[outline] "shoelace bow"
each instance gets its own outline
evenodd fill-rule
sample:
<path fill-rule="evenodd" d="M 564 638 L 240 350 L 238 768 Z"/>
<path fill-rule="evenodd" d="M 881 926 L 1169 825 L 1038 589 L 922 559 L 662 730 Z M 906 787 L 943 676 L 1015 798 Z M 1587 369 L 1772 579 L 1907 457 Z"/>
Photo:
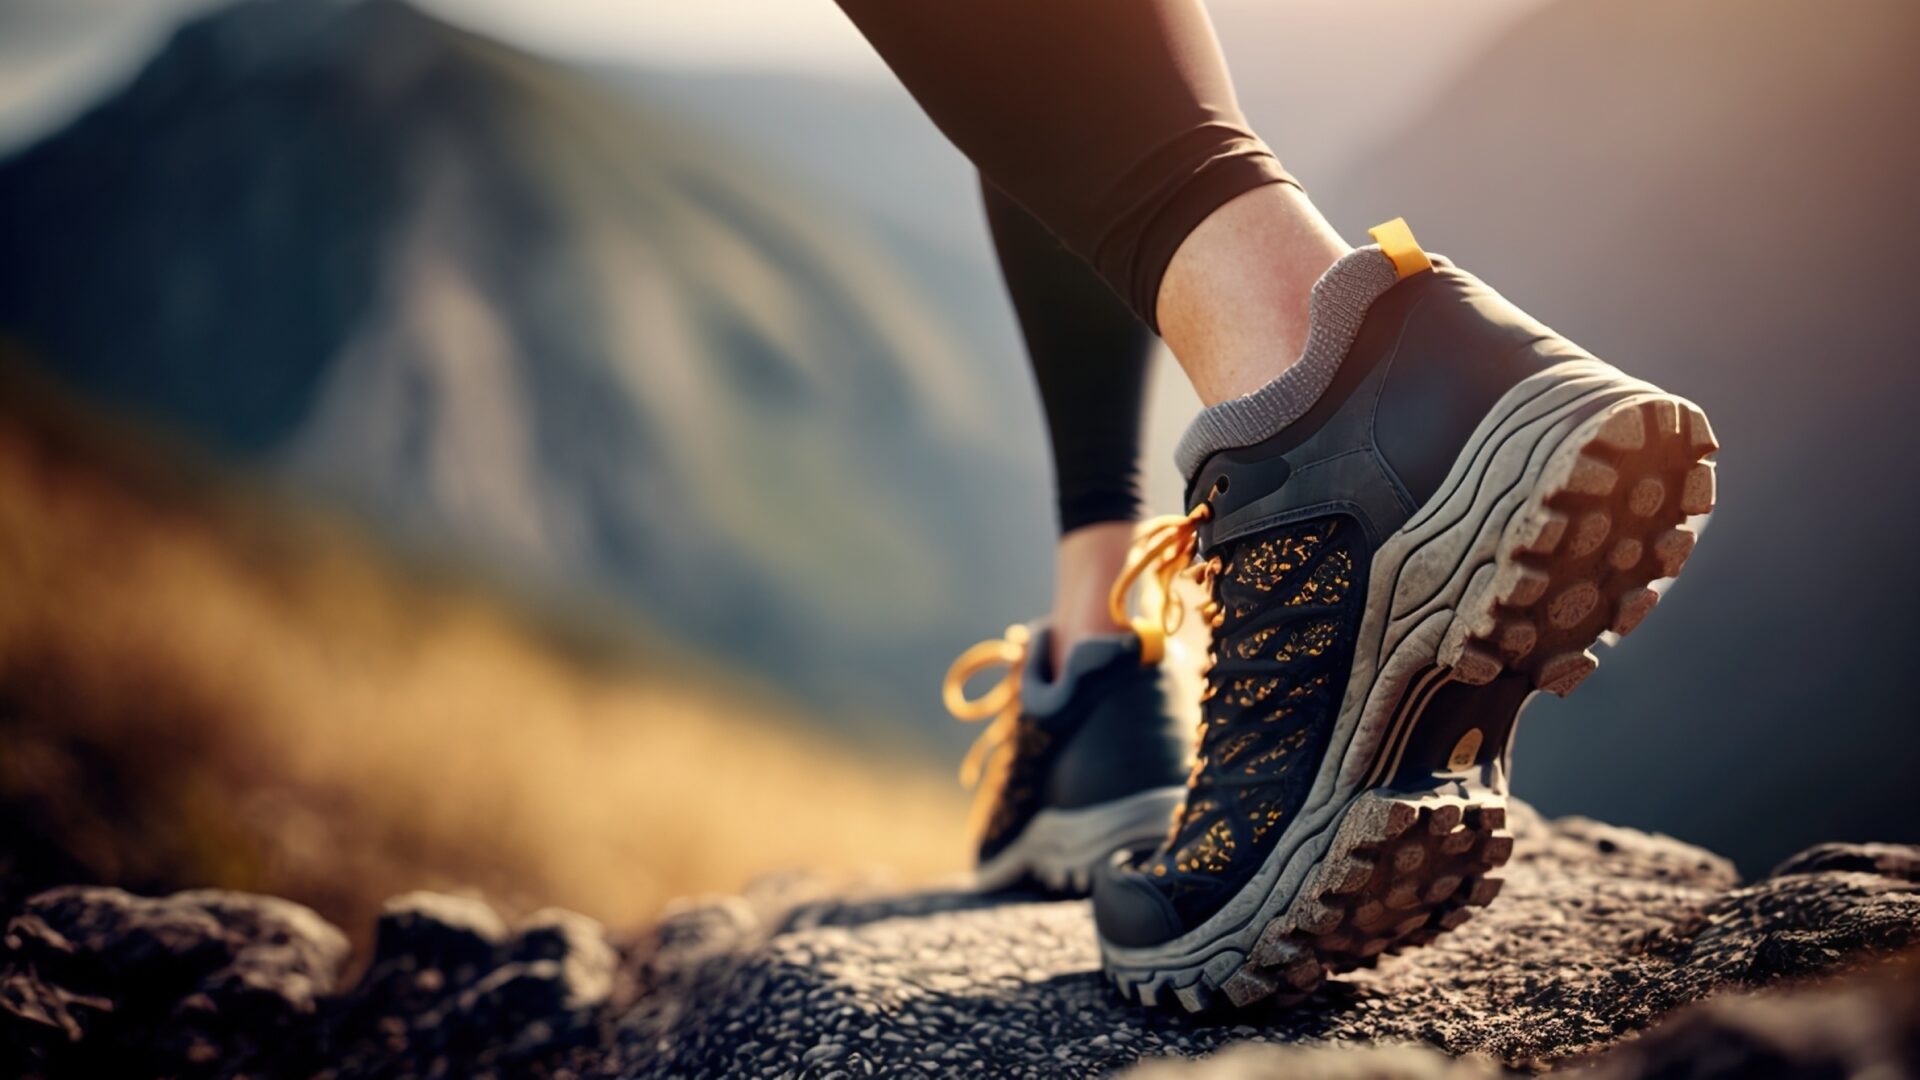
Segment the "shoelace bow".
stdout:
<path fill-rule="evenodd" d="M 1014 755 L 1011 749 L 1019 729 L 1021 679 L 1032 634 L 1025 625 L 1009 626 L 1004 638 L 982 641 L 964 651 L 951 665 L 942 684 L 943 704 L 956 719 L 967 723 L 989 721 L 964 758 L 959 771 L 960 782 L 976 792 L 969 825 L 975 837 L 983 837 L 994 808 L 1010 776 Z M 977 698 L 968 698 L 965 689 L 968 680 L 1002 664 L 1008 669 L 1001 679 Z"/>
<path fill-rule="evenodd" d="M 1195 563 L 1199 526 L 1211 517 L 1211 507 L 1203 501 L 1186 514 L 1163 515 L 1140 523 L 1122 569 L 1109 594 L 1109 612 L 1117 626 L 1132 629 L 1140 640 L 1142 666 L 1158 664 L 1165 655 L 1167 638 L 1179 629 L 1187 607 L 1174 585 L 1184 573 L 1209 597 L 1198 609 L 1211 626 L 1219 625 L 1223 612 L 1210 593 L 1213 580 L 1222 567 L 1218 557 Z M 950 666 L 942 685 L 942 700 L 949 712 L 961 722 L 989 722 L 966 754 L 959 771 L 961 783 L 976 790 L 970 825 L 976 837 L 983 834 L 1011 772 L 1014 754 L 1010 751 L 1019 731 L 1021 677 L 1032 635 L 1025 625 L 1014 625 L 1003 638 L 982 641 L 964 651 Z M 968 698 L 965 688 L 968 681 L 999 665 L 1008 669 L 1001 679 L 977 698 Z M 1126 603 L 1138 584 L 1139 615 L 1129 615 Z"/>
<path fill-rule="evenodd" d="M 1211 518 L 1211 506 L 1203 501 L 1184 515 L 1164 515 L 1146 520 L 1138 526 L 1124 565 L 1109 594 L 1109 613 L 1117 626 L 1132 629 L 1140 640 L 1142 666 L 1156 664 L 1164 657 L 1167 638 L 1178 630 L 1185 616 L 1186 602 L 1175 589 L 1177 579 L 1186 574 L 1208 597 L 1198 610 L 1210 625 L 1218 625 L 1223 611 L 1210 593 L 1214 576 L 1223 568 L 1218 557 L 1195 563 L 1200 525 Z M 1128 597 L 1137 583 L 1139 614 L 1128 614 Z"/>

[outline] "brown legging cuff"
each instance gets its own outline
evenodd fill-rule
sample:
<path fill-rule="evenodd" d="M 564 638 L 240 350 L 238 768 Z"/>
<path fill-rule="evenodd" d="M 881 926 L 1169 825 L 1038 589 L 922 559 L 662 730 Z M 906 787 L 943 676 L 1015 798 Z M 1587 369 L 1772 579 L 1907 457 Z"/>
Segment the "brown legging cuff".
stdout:
<path fill-rule="evenodd" d="M 1212 210 L 1254 187 L 1293 181 L 1267 147 L 1250 130 L 1237 104 L 1223 58 L 1201 0 L 839 0 L 841 6 L 943 132 L 991 181 L 1089 264 L 1152 327 L 1160 280 L 1180 243 Z"/>

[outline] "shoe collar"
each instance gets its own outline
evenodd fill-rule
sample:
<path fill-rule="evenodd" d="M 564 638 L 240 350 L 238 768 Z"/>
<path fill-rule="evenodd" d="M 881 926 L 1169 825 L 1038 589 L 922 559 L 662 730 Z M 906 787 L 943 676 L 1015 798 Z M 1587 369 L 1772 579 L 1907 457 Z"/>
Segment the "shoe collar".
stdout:
<path fill-rule="evenodd" d="M 1023 711 L 1035 718 L 1055 715 L 1071 700 L 1081 680 L 1117 664 L 1138 665 L 1139 640 L 1131 631 L 1090 637 L 1075 644 L 1066 656 L 1059 672 L 1050 672 L 1051 629 L 1043 620 L 1030 623 L 1032 637 L 1022 674 L 1021 699 Z"/>

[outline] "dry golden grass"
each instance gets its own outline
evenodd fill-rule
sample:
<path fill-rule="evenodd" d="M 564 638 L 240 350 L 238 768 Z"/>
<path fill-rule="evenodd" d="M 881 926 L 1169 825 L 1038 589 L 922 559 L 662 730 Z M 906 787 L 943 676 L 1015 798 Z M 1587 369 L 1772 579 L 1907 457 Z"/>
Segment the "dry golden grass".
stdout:
<path fill-rule="evenodd" d="M 863 759 L 776 712 L 763 695 L 704 680 L 579 661 L 475 590 L 410 580 L 345 529 L 264 510 L 262 499 L 225 494 L 15 406 L 0 409 L 0 802 L 17 837 L 31 831 L 95 876 L 150 887 L 210 884 L 290 895 L 364 934 L 374 904 L 402 889 L 474 887 L 510 908 L 563 903 L 619 925 L 646 918 L 677 894 L 738 887 L 756 874 L 789 867 L 834 872 L 888 864 L 913 880 L 959 867 L 964 801 L 947 774 L 924 765 Z"/>

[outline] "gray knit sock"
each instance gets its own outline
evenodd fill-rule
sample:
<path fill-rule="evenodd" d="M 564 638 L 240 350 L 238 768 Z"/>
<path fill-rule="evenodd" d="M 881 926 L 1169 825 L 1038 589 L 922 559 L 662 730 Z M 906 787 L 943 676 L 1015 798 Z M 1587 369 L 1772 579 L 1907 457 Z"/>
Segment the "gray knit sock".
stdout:
<path fill-rule="evenodd" d="M 1370 305 L 1398 280 L 1394 266 L 1375 244 L 1349 252 L 1328 269 L 1314 285 L 1310 299 L 1308 340 L 1300 359 L 1274 380 L 1252 393 L 1205 408 L 1192 423 L 1176 448 L 1176 464 L 1189 483 L 1208 457 L 1222 450 L 1253 445 L 1271 437 L 1308 411 L 1331 383 L 1360 328 Z"/>

